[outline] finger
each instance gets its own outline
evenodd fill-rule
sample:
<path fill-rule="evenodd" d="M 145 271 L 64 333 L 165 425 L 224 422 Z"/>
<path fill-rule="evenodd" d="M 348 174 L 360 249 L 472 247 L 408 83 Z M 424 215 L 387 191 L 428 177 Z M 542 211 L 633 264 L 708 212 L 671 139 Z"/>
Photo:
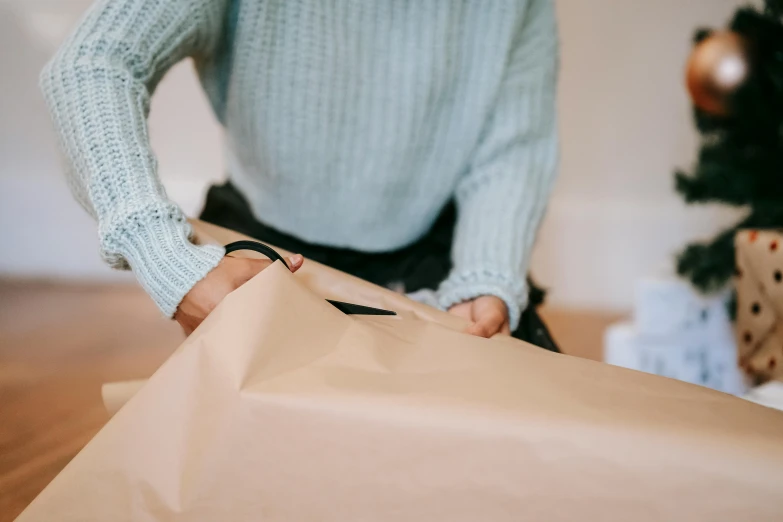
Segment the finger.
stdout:
<path fill-rule="evenodd" d="M 485 338 L 490 338 L 493 334 L 491 327 L 485 323 L 474 323 L 466 329 L 466 333 L 475 336 Z"/>
<path fill-rule="evenodd" d="M 505 334 L 506 335 L 511 335 L 510 326 L 509 322 L 507 321 L 505 321 L 501 329 L 501 333 Z"/>
<path fill-rule="evenodd" d="M 241 258 L 242 265 L 236 273 L 235 284 L 235 288 L 240 286 L 254 277 L 263 270 L 272 264 L 271 261 L 264 259 L 259 259 Z"/>
<path fill-rule="evenodd" d="M 175 312 L 174 319 L 181 327 L 185 336 L 189 336 L 193 332 L 200 322 L 189 316 L 185 314 L 179 309 Z"/>
<path fill-rule="evenodd" d="M 288 264 L 289 268 L 292 273 L 297 271 L 303 264 L 304 260 L 303 255 L 297 254 L 289 257 L 288 260 Z"/>
<path fill-rule="evenodd" d="M 472 321 L 472 303 L 467 302 L 465 303 L 461 303 L 450 308 L 449 311 L 450 314 L 457 316 L 469 321 Z"/>
<path fill-rule="evenodd" d="M 505 321 L 503 314 L 496 312 L 488 313 L 480 317 L 478 321 L 469 327 L 468 332 L 470 334 L 482 337 L 490 337 L 499 332 Z"/>

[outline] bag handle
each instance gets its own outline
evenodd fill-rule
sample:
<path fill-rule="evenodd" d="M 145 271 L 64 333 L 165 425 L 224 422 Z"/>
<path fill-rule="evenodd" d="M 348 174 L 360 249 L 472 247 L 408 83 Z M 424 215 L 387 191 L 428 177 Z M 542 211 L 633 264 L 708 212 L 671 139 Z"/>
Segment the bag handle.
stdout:
<path fill-rule="evenodd" d="M 245 250 L 254 251 L 263 255 L 273 261 L 279 261 L 288 269 L 290 269 L 283 256 L 269 246 L 260 242 L 248 240 L 241 240 L 224 245 L 226 255 L 236 251 Z M 327 301 L 339 310 L 348 315 L 377 315 L 392 316 L 397 314 L 393 311 L 381 309 L 327 299 Z"/>
<path fill-rule="evenodd" d="M 290 270 L 290 269 L 283 256 L 279 254 L 276 250 L 265 244 L 259 242 L 247 240 L 239 240 L 225 245 L 225 254 L 227 255 L 233 252 L 243 250 L 251 250 L 264 255 L 274 262 L 275 261 L 281 261 L 285 267 Z"/>

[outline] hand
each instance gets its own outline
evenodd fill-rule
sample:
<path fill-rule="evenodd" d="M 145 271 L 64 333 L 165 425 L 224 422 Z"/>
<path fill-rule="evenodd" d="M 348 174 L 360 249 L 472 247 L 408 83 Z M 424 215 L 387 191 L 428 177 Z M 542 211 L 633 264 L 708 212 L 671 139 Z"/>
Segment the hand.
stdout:
<path fill-rule="evenodd" d="M 498 333 L 510 335 L 510 326 L 507 308 L 503 300 L 494 296 L 482 296 L 473 300 L 464 302 L 456 305 L 449 309 L 450 313 L 473 322 L 466 332 L 473 335 L 489 338 Z"/>
<path fill-rule="evenodd" d="M 173 317 L 183 328 L 187 336 L 194 331 L 216 306 L 231 292 L 236 289 L 273 263 L 269 260 L 241 258 L 227 256 L 186 294 Z M 296 271 L 303 265 L 303 256 L 295 255 L 288 258 L 287 262 L 292 272 Z"/>

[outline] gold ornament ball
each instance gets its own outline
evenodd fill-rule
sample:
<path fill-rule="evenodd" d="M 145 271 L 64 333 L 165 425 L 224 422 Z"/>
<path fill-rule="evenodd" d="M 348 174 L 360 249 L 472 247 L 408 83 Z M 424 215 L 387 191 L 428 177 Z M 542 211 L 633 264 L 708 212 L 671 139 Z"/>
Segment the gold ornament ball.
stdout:
<path fill-rule="evenodd" d="M 750 67 L 747 41 L 740 34 L 730 31 L 715 31 L 696 45 L 687 63 L 686 72 L 687 87 L 694 105 L 708 113 L 721 116 L 730 115 L 730 98 L 747 79 Z"/>

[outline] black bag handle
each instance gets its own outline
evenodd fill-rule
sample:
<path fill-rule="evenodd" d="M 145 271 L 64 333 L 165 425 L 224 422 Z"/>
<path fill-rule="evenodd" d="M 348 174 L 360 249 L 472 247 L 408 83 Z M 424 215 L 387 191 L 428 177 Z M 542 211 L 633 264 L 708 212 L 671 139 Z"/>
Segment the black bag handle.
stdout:
<path fill-rule="evenodd" d="M 257 252 L 267 257 L 274 262 L 275 261 L 279 261 L 283 263 L 286 268 L 290 269 L 284 257 L 275 250 L 267 245 L 259 242 L 247 240 L 241 240 L 225 245 L 225 254 L 227 255 L 233 252 L 243 250 L 249 250 Z"/>
<path fill-rule="evenodd" d="M 254 251 L 263 255 L 273 261 L 280 261 L 287 269 L 291 270 L 284 257 L 275 250 L 269 246 L 260 242 L 248 240 L 241 240 L 225 245 L 225 254 L 227 255 L 233 252 L 244 250 Z M 385 315 L 383 316 L 398 315 L 393 311 L 375 308 L 349 303 L 331 300 L 326 300 L 339 310 L 348 315 Z"/>

